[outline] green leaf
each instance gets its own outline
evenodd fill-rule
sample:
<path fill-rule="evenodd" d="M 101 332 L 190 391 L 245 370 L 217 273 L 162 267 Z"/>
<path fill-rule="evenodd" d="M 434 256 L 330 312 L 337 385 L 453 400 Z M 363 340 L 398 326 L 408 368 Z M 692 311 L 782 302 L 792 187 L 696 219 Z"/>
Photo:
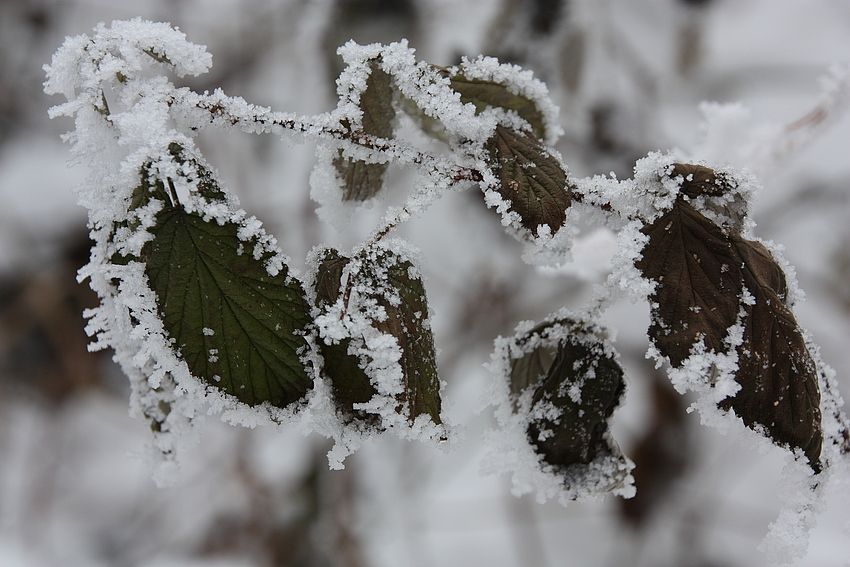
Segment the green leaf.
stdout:
<path fill-rule="evenodd" d="M 167 334 L 193 376 L 249 405 L 268 402 L 281 408 L 302 399 L 313 385 L 299 355 L 308 346 L 302 334 L 311 321 L 302 287 L 296 279 L 288 277 L 286 268 L 273 277 L 265 269 L 265 257 L 255 258 L 253 252 L 257 243 L 253 240 L 243 241 L 236 235 L 240 227 L 232 222 L 205 221 L 198 213 L 187 212 L 175 198 L 166 196 L 160 183 L 151 193 L 164 204 L 149 232 L 154 236 L 142 249 L 141 257 L 149 283 L 156 296 L 157 308 Z M 217 186 L 211 185 L 201 191 L 210 195 L 223 194 Z M 201 183 L 212 184 L 210 172 L 204 169 Z"/>
<path fill-rule="evenodd" d="M 510 209 L 520 215 L 522 226 L 536 235 L 538 225 L 548 225 L 554 234 L 564 223 L 567 209 L 571 204 L 571 190 L 567 183 L 567 175 L 557 159 L 551 155 L 544 145 L 530 133 L 514 130 L 498 125 L 495 132 L 485 145 L 490 158 L 494 172 L 501 182 L 497 190 L 503 199 L 511 202 Z"/>
<path fill-rule="evenodd" d="M 460 94 L 462 103 L 472 103 L 476 109 L 476 113 L 480 113 L 488 107 L 495 107 L 515 111 L 518 115 L 529 123 L 536 137 L 541 139 L 545 137 L 545 124 L 541 113 L 534 101 L 524 96 L 512 93 L 507 86 L 491 81 L 465 78 L 461 73 L 450 78 L 451 88 Z"/>
<path fill-rule="evenodd" d="M 760 243 L 734 236 L 733 244 L 743 266 L 744 284 L 755 300 L 755 304 L 746 306 L 746 313 L 743 344 L 739 349 L 739 368 L 735 378 L 742 388 L 736 395 L 721 402 L 721 407 L 734 409 L 748 427 L 761 426 L 770 438 L 779 444 L 802 449 L 814 469 L 819 470 L 819 459 L 823 441 L 817 368 L 808 350 L 805 339 L 792 312 L 785 303 L 787 288 L 784 274 L 771 255 Z"/>
<path fill-rule="evenodd" d="M 402 351 L 400 363 L 404 382 L 404 392 L 397 397 L 401 412 L 412 422 L 418 415 L 427 414 L 436 425 L 441 423 L 440 412 L 441 404 L 434 343 L 428 320 L 428 307 L 423 282 L 415 273 L 411 262 L 386 249 L 381 248 L 369 251 L 360 267 L 347 283 L 348 289 L 356 289 L 385 310 L 386 318 L 382 320 L 372 320 L 372 326 L 379 331 L 394 337 Z M 368 402 L 377 392 L 355 355 L 347 354 L 352 340 L 363 340 L 359 337 L 353 337 L 332 345 L 322 344 L 321 348 L 325 363 L 325 372 L 331 381 L 335 399 L 341 409 L 351 415 L 362 418 L 363 414 L 353 409 L 353 404 Z M 320 261 L 316 282 L 317 305 L 322 307 L 346 298 L 347 294 L 341 283 L 342 272 L 350 260 L 334 250 L 326 250 Z M 397 295 L 398 301 L 390 300 Z"/>
<path fill-rule="evenodd" d="M 361 93 L 360 106 L 363 113 L 362 120 L 362 131 L 372 136 L 390 139 L 393 135 L 393 121 L 395 117 L 395 110 L 393 106 L 393 91 L 391 77 L 380 68 L 377 63 L 372 63 L 365 90 Z M 363 201 L 375 196 L 381 189 L 388 164 L 374 164 L 339 156 L 334 161 L 334 165 L 343 184 L 343 201 Z"/>
<path fill-rule="evenodd" d="M 625 389 L 622 370 L 614 356 L 594 330 L 583 324 L 569 320 L 542 323 L 533 329 L 517 345 L 533 340 L 539 344 L 523 356 L 512 361 L 511 374 L 511 390 L 515 398 L 532 388 L 532 417 L 528 429 L 529 440 L 548 464 L 560 466 L 591 463 L 600 453 L 610 453 L 608 434 L 608 421 L 620 401 Z M 539 340 L 556 324 L 567 328 L 570 334 L 554 344 L 551 340 Z M 545 410 L 544 405 L 556 407 L 559 413 L 555 417 Z"/>
<path fill-rule="evenodd" d="M 412 277 L 413 264 L 407 260 L 392 259 L 393 254 L 387 251 L 388 279 L 391 286 L 398 291 L 401 302 L 397 307 L 383 304 L 388 313 L 387 321 L 377 324 L 379 329 L 388 332 L 397 338 L 402 349 L 402 358 L 401 362 L 405 381 L 405 397 L 399 400 L 408 408 L 407 414 L 413 418 L 422 414 L 427 414 L 435 424 L 440 424 L 441 401 L 439 391 L 439 380 L 433 334 L 429 322 L 429 310 L 423 281 L 418 276 Z"/>
<path fill-rule="evenodd" d="M 721 229 L 683 200 L 678 200 L 671 210 L 643 229 L 649 239 L 636 266 L 644 276 L 657 284 L 650 300 L 652 308 L 649 336 L 661 353 L 669 358 L 673 366 L 678 367 L 690 354 L 691 348 L 702 339 L 707 349 L 720 353 L 726 350 L 724 341 L 728 330 L 738 319 L 742 281 L 740 266 L 728 238 Z"/>

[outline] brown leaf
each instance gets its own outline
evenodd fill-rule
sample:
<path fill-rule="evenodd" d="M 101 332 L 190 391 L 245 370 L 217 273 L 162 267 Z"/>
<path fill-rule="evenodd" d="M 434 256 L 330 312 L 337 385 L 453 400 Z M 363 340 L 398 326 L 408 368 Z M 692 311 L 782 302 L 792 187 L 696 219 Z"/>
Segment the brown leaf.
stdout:
<path fill-rule="evenodd" d="M 681 187 L 681 192 L 691 198 L 695 198 L 701 195 L 714 196 L 720 196 L 731 190 L 735 185 L 726 174 L 716 172 L 711 168 L 699 165 L 691 164 L 675 163 L 669 177 L 674 178 L 680 176 L 684 178 Z"/>
<path fill-rule="evenodd" d="M 650 237 L 635 267 L 657 284 L 651 299 L 653 303 L 649 336 L 662 355 L 667 356 L 674 367 L 679 367 L 689 355 L 693 345 L 702 340 L 708 350 L 720 353 L 729 349 L 724 340 L 744 306 L 744 341 L 738 348 L 739 363 L 735 378 L 742 388 L 736 395 L 721 402 L 720 408 L 733 410 L 751 428 L 761 427 L 772 440 L 779 445 L 802 449 L 815 470 L 819 470 L 819 456 L 823 441 L 817 368 L 808 350 L 805 339 L 787 303 L 787 285 L 784 272 L 764 246 L 735 234 L 728 234 L 680 198 L 669 211 L 642 231 Z M 755 301 L 751 306 L 740 299 L 745 288 Z"/>
<path fill-rule="evenodd" d="M 733 408 L 749 427 L 762 426 L 776 443 L 802 449 L 814 469 L 819 470 L 819 458 L 823 441 L 817 368 L 809 353 L 805 339 L 792 312 L 785 304 L 787 289 L 784 274 L 770 254 L 761 244 L 734 237 L 732 241 L 743 267 L 744 284 L 755 300 L 755 305 L 747 306 L 743 344 L 739 349 L 739 369 L 735 376 L 742 389 L 733 397 L 725 400 L 720 404 L 723 409 Z"/>
<path fill-rule="evenodd" d="M 393 106 L 393 91 L 391 77 L 380 68 L 376 63 L 372 63 L 366 88 L 361 95 L 360 106 L 363 113 L 362 120 L 362 131 L 370 135 L 382 138 L 391 138 L 393 134 L 393 121 L 395 117 L 395 110 Z M 381 190 L 388 165 L 369 163 L 340 156 L 333 161 L 343 185 L 343 200 L 348 201 L 352 200 L 363 201 L 375 196 Z"/>
<path fill-rule="evenodd" d="M 724 339 L 729 328 L 735 324 L 738 317 L 742 282 L 740 264 L 728 239 L 722 230 L 687 203 L 679 199 L 670 211 L 642 230 L 650 238 L 642 251 L 642 258 L 635 264 L 643 276 L 655 282 L 656 288 L 650 299 L 652 303 L 652 320 L 649 330 L 649 337 L 662 354 L 670 359 L 672 365 L 678 367 L 689 355 L 693 345 L 703 340 L 708 351 L 725 352 Z"/>
<path fill-rule="evenodd" d="M 553 233 L 563 225 L 566 217 L 566 210 L 571 204 L 571 191 L 567 184 L 567 175 L 556 158 L 551 155 L 543 144 L 530 133 L 497 126 L 495 133 L 488 141 L 485 146 L 493 163 L 494 171 L 500 180 L 500 184 L 497 190 L 503 199 L 511 202 L 511 209 L 520 215 L 522 226 L 536 234 L 538 225 L 548 225 Z"/>

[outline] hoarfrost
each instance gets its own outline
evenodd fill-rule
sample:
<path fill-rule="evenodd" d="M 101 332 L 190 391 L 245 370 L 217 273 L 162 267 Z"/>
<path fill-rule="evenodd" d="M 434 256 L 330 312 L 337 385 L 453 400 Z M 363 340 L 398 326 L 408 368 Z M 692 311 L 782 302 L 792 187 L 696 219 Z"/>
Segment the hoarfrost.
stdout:
<path fill-rule="evenodd" d="M 602 331 L 588 324 L 579 323 L 586 335 L 576 334 L 576 325 L 567 323 L 575 318 L 568 310 L 562 310 L 546 318 L 537 328 L 531 320 L 518 324 L 513 337 L 496 339 L 494 351 L 486 366 L 494 378 L 486 399 L 495 412 L 496 427 L 485 435 L 486 454 L 482 463 L 482 471 L 489 474 L 506 474 L 511 478 L 513 495 L 519 496 L 533 492 L 540 503 L 554 499 L 565 505 L 571 501 L 595 498 L 605 494 L 613 494 L 628 498 L 634 495 L 633 479 L 631 474 L 634 464 L 622 454 L 609 432 L 604 433 L 602 450 L 587 464 L 574 464 L 566 467 L 549 465 L 529 440 L 529 426 L 535 419 L 546 418 L 557 420 L 561 410 L 547 402 L 532 404 L 534 382 L 517 393 L 512 385 L 512 363 L 540 348 L 555 349 L 564 340 L 590 341 L 595 345 L 602 339 L 602 347 L 609 356 L 617 357 L 612 348 L 603 339 Z M 580 384 L 573 384 L 569 395 L 580 397 Z M 545 440 L 552 433 L 543 429 L 539 440 Z M 595 380 L 591 372 L 583 379 Z"/>
<path fill-rule="evenodd" d="M 93 36 L 68 38 L 47 67 L 46 92 L 64 94 L 68 101 L 52 109 L 51 117 L 66 116 L 75 119 L 75 131 L 66 137 L 77 160 L 88 167 L 88 181 L 78 191 L 79 202 L 88 209 L 93 245 L 90 263 L 79 271 L 79 280 L 87 280 L 101 299 L 101 305 L 85 312 L 92 351 L 110 347 L 131 384 L 130 414 L 150 421 L 153 437 L 149 453 L 157 482 L 166 482 L 174 469 L 180 446 L 191 441 L 191 426 L 206 415 L 218 414 L 226 422 L 250 427 L 294 421 L 300 406 L 317 404 L 312 393 L 298 406 L 281 410 L 266 403 L 252 408 L 193 377 L 184 361 L 176 353 L 159 317 L 154 294 L 148 283 L 142 263 L 132 260 L 123 265 L 112 262 L 114 253 L 133 259 L 152 236 L 148 233 L 162 204 L 152 197 L 147 205 L 134 208 L 127 206 L 143 175 L 172 185 L 186 211 L 199 211 L 207 221 L 236 223 L 240 240 L 251 245 L 254 255 L 264 257 L 269 275 L 275 275 L 288 261 L 277 248 L 275 240 L 264 232 L 261 223 L 238 208 L 238 201 L 223 189 L 220 198 L 203 197 L 200 185 L 207 166 L 194 147 L 191 128 L 184 131 L 175 128 L 173 96 L 178 90 L 162 76 L 148 76 L 144 70 L 166 63 L 178 76 L 202 73 L 210 67 L 211 58 L 202 47 L 187 42 L 183 34 L 167 25 L 138 20 L 113 22 L 112 26 L 98 25 Z M 106 93 L 119 102 L 120 110 L 109 111 Z M 203 334 L 210 337 L 215 331 L 205 327 Z M 175 148 L 180 148 L 181 160 L 175 157 Z"/>
<path fill-rule="evenodd" d="M 530 99 L 543 116 L 545 137 L 544 142 L 551 146 L 556 144 L 563 131 L 558 119 L 559 109 L 550 98 L 547 86 L 534 77 L 532 72 L 515 65 L 501 63 L 494 57 L 480 56 L 473 59 L 463 57 L 459 66 L 449 69 L 449 73 L 453 75 L 459 72 L 468 78 L 494 82 L 506 86 L 510 92 Z"/>
<path fill-rule="evenodd" d="M 356 357 L 378 393 L 355 409 L 378 416 L 382 427 L 404 439 L 453 440 L 453 429 L 424 415 L 410 416 L 398 411 L 398 395 L 405 389 L 398 338 L 374 327 L 388 315 L 376 296 L 395 306 L 402 300 L 380 275 L 366 284 L 356 276 L 383 251 L 418 265 L 416 251 L 401 242 L 383 238 L 396 226 L 422 213 L 444 193 L 479 183 L 486 204 L 500 215 L 502 224 L 527 245 L 522 258 L 535 265 L 560 266 L 567 262 L 579 219 L 593 219 L 617 236 L 606 283 L 595 288 L 593 301 L 583 314 L 591 321 L 620 294 L 639 300 L 650 296 L 655 286 L 634 267 L 649 238 L 640 229 L 667 212 L 680 197 L 718 226 L 764 244 L 787 277 L 789 307 L 804 299 L 792 269 L 776 244 L 756 240 L 746 207 L 760 186 L 752 174 L 730 167 L 712 167 L 732 183 L 722 195 L 682 196 L 683 176 L 672 176 L 682 152 L 652 153 L 635 163 L 634 178 L 621 181 L 612 175 L 572 180 L 560 155 L 552 148 L 545 149 L 565 173 L 573 198 L 562 227 L 541 225 L 531 232 L 497 189 L 500 181 L 488 165 L 484 145 L 499 125 L 525 131 L 531 125 L 510 110 L 490 107 L 479 113 L 450 87 L 452 74 L 498 83 L 533 102 L 544 118 L 544 141 L 551 146 L 563 132 L 545 86 L 521 69 L 483 56 L 446 70 L 418 61 L 405 40 L 385 46 L 348 43 L 339 50 L 347 66 L 338 81 L 339 104 L 333 111 L 312 116 L 271 111 L 220 91 L 197 93 L 171 83 L 160 71 L 166 67 L 179 77 L 207 72 L 212 56 L 169 25 L 138 20 L 97 25 L 93 34 L 67 38 L 46 69 L 45 92 L 64 95 L 66 102 L 51 108 L 50 117 L 72 117 L 76 130 L 65 135 L 76 161 L 89 167 L 88 181 L 78 189 L 78 201 L 88 209 L 93 248 L 90 262 L 78 273 L 101 297 L 101 306 L 85 311 L 92 351 L 109 347 L 131 382 L 130 414 L 149 421 L 153 434 L 150 453 L 158 482 L 167 482 L 182 444 L 191 442 L 193 425 L 208 414 L 245 427 L 290 423 L 336 440 L 328 456 L 331 468 L 341 468 L 345 457 L 378 433 L 374 425 L 340 418 L 323 367 L 318 344 L 350 340 L 348 353 Z M 389 207 L 367 242 L 354 250 L 342 276 L 351 293 L 315 315 L 315 333 L 308 331 L 301 357 L 314 386 L 302 401 L 282 410 L 266 403 L 252 408 L 193 377 L 168 338 L 141 262 L 113 263 L 114 254 L 134 258 L 152 237 L 150 231 L 163 204 L 155 198 L 135 208 L 130 206 L 141 175 L 172 184 L 182 206 L 211 222 L 237 224 L 241 252 L 263 260 L 268 274 L 277 275 L 290 263 L 258 220 L 244 212 L 228 190 L 212 199 L 201 190 L 202 170 L 211 172 L 193 141 L 200 131 L 212 127 L 317 140 L 318 164 L 311 177 L 312 196 L 320 205 L 319 214 L 336 227 L 347 223 L 352 209 L 343 203 L 332 161 L 338 155 L 372 164 L 395 163 L 414 167 L 420 179 L 402 207 Z M 529 424 L 544 418 L 558 425 L 562 411 L 548 399 L 532 401 L 532 387 L 511 392 L 511 363 L 539 347 L 553 348 L 566 339 L 579 337 L 565 319 L 583 319 L 563 310 L 546 319 L 546 331 L 536 333 L 532 322 L 518 324 L 514 337 L 497 339 L 488 368 L 495 377 L 488 395 L 496 417 L 496 429 L 487 434 L 486 472 L 510 474 L 515 495 L 534 492 L 539 500 L 576 501 L 608 492 L 627 497 L 633 495 L 632 465 L 606 432 L 603 449 L 589 464 L 555 468 L 544 461 L 529 437 Z M 821 395 L 824 471 L 815 476 L 789 451 L 786 464 L 787 506 L 772 527 L 764 546 L 779 561 L 798 556 L 806 546 L 806 535 L 825 496 L 846 480 L 850 433 L 833 372 L 807 334 L 807 348 L 817 367 Z M 772 446 L 731 411 L 720 410 L 717 403 L 737 393 L 738 349 L 743 342 L 746 308 L 755 298 L 744 288 L 737 322 L 726 330 L 724 354 L 710 351 L 698 341 L 683 364 L 667 372 L 677 391 L 696 393 L 694 405 L 703 423 L 758 439 L 764 448 Z M 349 134 L 363 122 L 360 100 L 374 64 L 391 77 L 395 91 L 445 127 L 452 158 L 429 154 L 399 140 Z M 706 105 L 701 157 L 736 165 L 755 158 L 766 131 L 741 139 L 735 151 L 718 147 L 746 114 L 744 108 Z M 779 160 L 806 141 L 847 100 L 847 70 L 837 70 L 826 81 L 823 98 L 812 114 L 786 128 L 761 161 Z M 596 375 L 590 372 L 559 392 L 577 404 Z M 616 359 L 602 331 L 589 324 L 590 334 Z M 646 354 L 660 366 L 666 359 L 652 346 Z M 543 427 L 536 440 L 547 441 L 556 433 Z M 415 315 L 429 329 L 429 312 Z M 218 350 L 208 350 L 209 361 L 218 360 Z M 315 278 L 315 257 L 306 278 Z M 216 331 L 205 326 L 201 334 L 212 337 Z M 413 267 L 409 278 L 422 278 Z M 174 157 L 177 146 L 185 159 Z"/>
<path fill-rule="evenodd" d="M 386 239 L 357 250 L 343 269 L 340 284 L 344 291 L 334 303 L 316 310 L 314 318 L 320 339 L 328 345 L 348 341 L 347 353 L 355 357 L 374 388 L 372 398 L 366 402 L 354 404 L 353 409 L 379 418 L 379 427 L 356 420 L 339 419 L 345 425 L 332 434 L 337 444 L 328 455 L 332 467 L 341 467 L 343 458 L 366 440 L 386 430 L 403 439 L 439 443 L 450 439 L 455 434 L 445 423 L 435 423 L 428 414 L 409 415 L 410 408 L 399 412 L 399 396 L 404 395 L 407 384 L 407 371 L 402 365 L 402 348 L 397 337 L 380 329 L 379 323 L 386 321 L 388 316 L 382 300 L 395 307 L 401 304 L 400 292 L 389 279 L 389 272 L 393 267 L 410 262 L 406 274 L 415 279 L 422 278 L 417 266 L 418 251 L 402 240 Z M 324 249 L 315 249 L 307 260 L 311 268 L 308 279 L 315 281 Z M 430 328 L 429 314 L 417 312 L 424 328 Z"/>
<path fill-rule="evenodd" d="M 809 533 L 824 503 L 825 494 L 835 490 L 836 475 L 846 474 L 848 447 L 847 418 L 842 409 L 844 403 L 837 391 L 834 381 L 834 371 L 822 361 L 818 349 L 806 332 L 802 330 L 808 352 L 817 370 L 821 400 L 823 447 L 821 455 L 822 471 L 815 475 L 802 450 L 792 448 L 785 452 L 783 508 L 761 547 L 778 564 L 786 564 L 803 555 L 808 547 Z M 653 344 L 648 348 L 647 357 L 656 360 L 656 368 L 668 364 L 668 375 L 675 389 L 682 394 L 689 392 L 696 394 L 696 400 L 687 411 L 698 410 L 702 424 L 717 428 L 722 434 L 734 429 L 737 436 L 747 438 L 762 451 L 776 450 L 763 427 L 748 428 L 733 409 L 725 410 L 719 407 L 720 402 L 735 395 L 742 388 L 735 378 L 739 369 L 738 357 L 744 338 L 744 329 L 747 307 L 755 304 L 756 298 L 744 285 L 740 298 L 738 319 L 726 332 L 723 352 L 708 351 L 701 340 L 693 345 L 689 356 L 675 369 Z M 755 224 L 747 215 L 747 204 L 760 186 L 749 172 L 715 167 L 714 171 L 730 180 L 729 192 L 717 198 L 702 196 L 686 200 L 717 225 L 765 246 L 783 273 L 787 286 L 787 295 L 784 300 L 790 309 L 804 297 L 797 283 L 794 269 L 783 256 L 781 246 L 754 237 Z M 641 280 L 640 273 L 628 273 L 620 282 Z M 674 199 L 678 191 L 677 187 L 669 186 Z M 646 280 L 644 289 L 651 290 L 652 282 Z M 680 178 L 671 180 L 680 184 L 684 179 Z"/>

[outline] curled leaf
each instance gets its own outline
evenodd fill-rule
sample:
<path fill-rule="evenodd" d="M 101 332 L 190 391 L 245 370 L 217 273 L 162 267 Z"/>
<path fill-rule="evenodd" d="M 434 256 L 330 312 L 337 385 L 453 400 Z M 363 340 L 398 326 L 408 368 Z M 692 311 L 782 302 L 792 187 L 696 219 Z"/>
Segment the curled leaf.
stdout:
<path fill-rule="evenodd" d="M 393 121 L 395 117 L 395 110 L 393 106 L 393 91 L 391 77 L 380 68 L 377 63 L 372 63 L 366 86 L 360 97 L 360 107 L 362 111 L 362 131 L 372 136 L 390 139 L 393 135 Z M 334 160 L 334 165 L 343 184 L 343 201 L 363 201 L 375 196 L 381 189 L 388 164 L 369 163 L 340 156 Z"/>
<path fill-rule="evenodd" d="M 532 400 L 532 418 L 528 431 L 530 439 L 548 464 L 564 466 L 591 463 L 600 452 L 608 452 L 608 420 L 619 403 L 625 388 L 622 369 L 613 356 L 603 345 L 588 335 L 574 334 L 563 338 L 554 350 L 539 348 L 528 355 L 543 363 L 554 353 L 550 363 L 539 368 L 545 371 L 544 378 L 536 383 Z M 541 350 L 547 350 L 547 356 L 541 356 Z M 557 410 L 550 415 L 549 408 Z"/>
<path fill-rule="evenodd" d="M 748 209 L 748 199 L 739 189 L 739 183 L 726 172 L 695 164 L 675 163 L 670 169 L 668 176 L 675 179 L 681 178 L 680 193 L 693 200 L 699 200 L 701 206 L 715 221 L 719 222 L 724 230 L 728 229 L 733 232 L 741 232 Z"/>
<path fill-rule="evenodd" d="M 724 172 L 717 172 L 713 169 L 708 167 L 694 164 L 674 163 L 669 176 L 673 178 L 681 176 L 683 180 L 680 191 L 692 199 L 702 195 L 713 196 L 720 196 L 732 190 L 736 184 Z"/>
<path fill-rule="evenodd" d="M 527 132 L 517 131 L 498 125 L 495 132 L 484 147 L 489 154 L 493 169 L 500 182 L 496 190 L 503 199 L 510 202 L 510 209 L 518 214 L 522 226 L 533 234 L 537 233 L 538 226 L 545 225 L 554 233 L 564 224 L 567 209 L 571 204 L 571 192 L 567 182 L 567 175 L 559 162 L 536 137 Z"/>
<path fill-rule="evenodd" d="M 353 406 L 365 403 L 392 390 L 397 412 L 412 423 L 419 415 L 428 415 L 434 424 L 441 424 L 439 386 L 433 337 L 428 319 L 428 306 L 423 283 L 411 261 L 386 248 L 374 247 L 356 259 L 354 267 L 349 265 L 352 261 L 333 250 L 323 251 L 316 278 L 317 301 L 319 308 L 342 307 L 340 316 L 353 323 L 348 337 L 322 345 L 326 373 L 331 381 L 336 403 L 347 413 L 363 418 L 363 412 Z M 384 360 L 375 360 L 376 350 L 364 348 L 367 343 L 383 343 L 381 336 L 391 338 L 401 353 L 397 363 L 400 376 L 400 384 L 386 384 L 386 375 L 390 375 Z M 359 327 L 364 321 L 370 329 Z M 347 279 L 342 276 L 348 267 Z"/>
<path fill-rule="evenodd" d="M 493 367 L 506 370 L 509 389 L 510 417 L 501 412 L 497 413 L 500 421 L 509 431 L 518 426 L 522 428 L 531 451 L 535 454 L 539 469 L 537 473 L 557 479 L 562 500 L 573 500 L 593 493 L 612 492 L 625 496 L 632 495 L 629 472 L 633 466 L 621 453 L 609 430 L 609 420 L 622 399 L 625 389 L 623 373 L 613 350 L 604 338 L 604 332 L 593 324 L 558 315 L 528 330 L 521 332 L 497 351 Z M 521 471 L 522 478 L 527 478 L 531 471 Z M 552 489 L 544 484 L 540 488 L 546 492 Z"/>

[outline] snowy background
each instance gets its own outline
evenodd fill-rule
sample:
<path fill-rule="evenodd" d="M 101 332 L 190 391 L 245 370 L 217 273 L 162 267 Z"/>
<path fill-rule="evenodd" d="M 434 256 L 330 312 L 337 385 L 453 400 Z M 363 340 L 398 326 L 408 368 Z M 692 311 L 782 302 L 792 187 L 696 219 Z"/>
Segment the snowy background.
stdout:
<path fill-rule="evenodd" d="M 88 256 L 85 217 L 72 192 L 84 173 L 67 166 L 69 151 L 58 139 L 71 123 L 47 120 L 46 109 L 59 101 L 42 94 L 43 65 L 67 35 L 88 32 L 97 22 L 139 16 L 172 22 L 214 54 L 213 72 L 189 82 L 196 90 L 219 87 L 275 109 L 315 113 L 335 106 L 333 81 L 341 66 L 334 49 L 352 37 L 361 42 L 409 39 L 421 59 L 448 66 L 464 55 L 491 54 L 530 68 L 551 87 L 566 133 L 557 146 L 576 176 L 612 172 L 628 178 L 634 161 L 651 150 L 678 148 L 698 158 L 753 168 L 765 186 L 753 204 L 758 235 L 783 243 L 808 298 L 796 311 L 835 368 L 845 397 L 850 394 L 850 121 L 842 113 L 848 93 L 819 82 L 832 64 L 850 63 L 850 4 L 843 0 L 548 0 L 298 1 L 154 0 L 135 2 L 30 0 L 0 4 L 0 566 L 449 566 L 453 565 L 751 567 L 773 563 L 757 549 L 782 506 L 781 453 L 705 428 L 645 358 L 648 306 L 622 302 L 607 314 L 627 371 L 629 394 L 615 421 L 615 435 L 636 464 L 638 498 L 562 506 L 511 497 L 507 480 L 480 475 L 481 439 L 493 416 L 476 412 L 489 377 L 483 368 L 497 334 L 509 334 L 519 320 L 540 318 L 561 306 L 580 307 L 606 273 L 615 242 L 610 232 L 584 227 L 572 264 L 559 272 L 537 272 L 520 261 L 520 249 L 473 192 L 449 195 L 401 231 L 423 251 L 448 414 L 464 425 L 462 441 L 448 453 L 387 437 L 366 446 L 340 471 L 327 470 L 327 441 L 277 429 L 242 430 L 208 419 L 173 488 L 156 488 L 139 455 L 148 437 L 147 425 L 127 417 L 127 381 L 105 353 L 87 354 L 81 311 L 96 300 L 74 277 Z M 366 235 L 382 210 L 358 210 L 342 233 L 319 221 L 308 193 L 314 147 L 267 137 L 210 134 L 200 137 L 201 148 L 252 213 L 259 215 L 297 265 L 319 241 L 348 246 Z M 850 566 L 850 525 L 847 508 L 836 503 L 821 510 L 803 566 Z M 412 181 L 409 171 L 390 170 L 390 194 L 403 195 Z"/>

